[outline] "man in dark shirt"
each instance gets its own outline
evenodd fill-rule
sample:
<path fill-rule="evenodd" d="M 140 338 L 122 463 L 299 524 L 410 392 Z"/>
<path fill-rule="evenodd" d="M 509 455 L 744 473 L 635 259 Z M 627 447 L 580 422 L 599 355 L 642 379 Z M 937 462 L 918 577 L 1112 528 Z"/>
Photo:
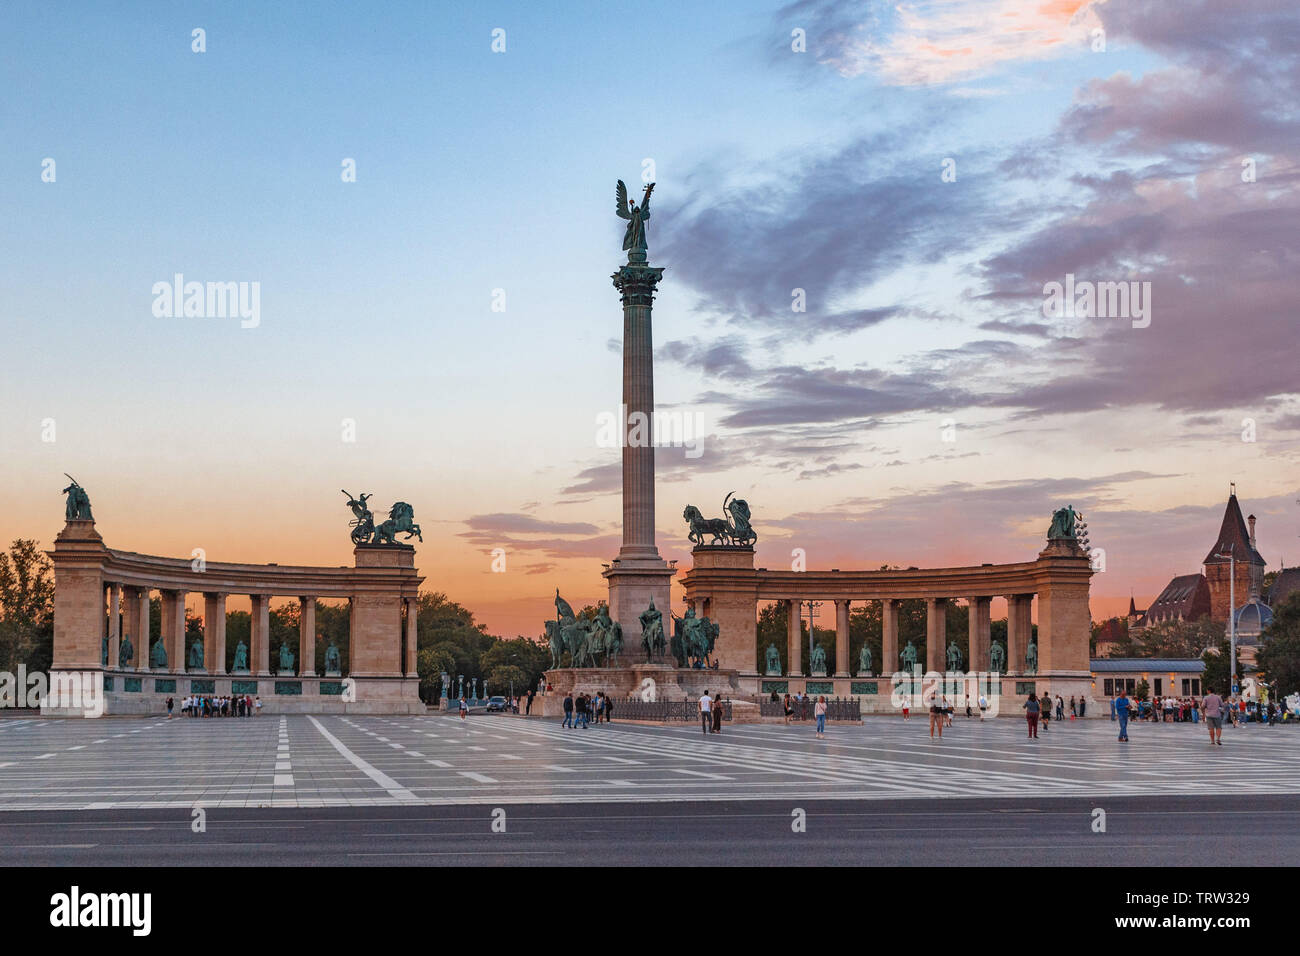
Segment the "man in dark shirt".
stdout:
<path fill-rule="evenodd" d="M 571 728 L 575 727 L 574 716 L 574 709 L 575 703 L 571 692 L 566 692 L 563 702 L 564 720 L 561 727 L 567 726 Z"/>

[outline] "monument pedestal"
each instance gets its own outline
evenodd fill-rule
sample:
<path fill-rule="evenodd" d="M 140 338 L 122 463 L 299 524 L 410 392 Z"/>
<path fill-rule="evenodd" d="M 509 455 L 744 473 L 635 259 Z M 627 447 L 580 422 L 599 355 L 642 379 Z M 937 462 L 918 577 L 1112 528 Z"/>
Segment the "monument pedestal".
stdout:
<path fill-rule="evenodd" d="M 715 697 L 721 692 L 730 699 L 742 695 L 737 670 L 679 668 L 672 664 L 652 663 L 630 663 L 608 668 L 563 668 L 546 671 L 545 678 L 551 688 L 545 695 L 535 698 L 532 713 L 548 717 L 563 717 L 563 701 L 566 693 L 594 695 L 602 691 L 614 701 L 614 720 L 618 720 L 618 701 L 638 698 L 651 693 L 655 700 L 697 699 L 707 690 Z"/>
<path fill-rule="evenodd" d="M 666 646 L 671 642 L 672 628 L 671 605 L 671 583 L 677 572 L 658 556 L 651 558 L 615 558 L 602 576 L 608 581 L 610 618 L 619 623 L 622 629 L 624 646 L 623 657 L 629 661 L 645 657 L 640 642 L 642 630 L 640 616 L 648 607 L 652 599 L 657 610 L 661 612 Z"/>

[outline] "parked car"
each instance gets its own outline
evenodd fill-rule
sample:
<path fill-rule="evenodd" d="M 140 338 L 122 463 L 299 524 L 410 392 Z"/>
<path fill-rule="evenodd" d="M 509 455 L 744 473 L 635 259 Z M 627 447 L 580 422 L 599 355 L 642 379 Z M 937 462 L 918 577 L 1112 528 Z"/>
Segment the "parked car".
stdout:
<path fill-rule="evenodd" d="M 503 696 L 494 696 L 488 699 L 486 708 L 487 712 L 505 712 L 507 708 L 506 698 Z"/>

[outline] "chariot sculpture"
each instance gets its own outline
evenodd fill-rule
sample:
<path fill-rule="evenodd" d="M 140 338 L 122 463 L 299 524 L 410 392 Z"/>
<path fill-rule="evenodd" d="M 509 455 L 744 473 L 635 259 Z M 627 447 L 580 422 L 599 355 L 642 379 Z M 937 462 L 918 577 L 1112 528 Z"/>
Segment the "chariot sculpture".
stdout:
<path fill-rule="evenodd" d="M 735 498 L 733 492 L 724 497 L 723 510 L 728 514 L 727 518 L 706 519 L 696 506 L 688 504 L 683 511 L 683 518 L 689 526 L 688 541 L 697 546 L 706 545 L 705 536 L 709 537 L 707 544 L 713 546 L 751 547 L 757 540 L 757 533 L 752 529 L 750 508 L 744 499 Z"/>

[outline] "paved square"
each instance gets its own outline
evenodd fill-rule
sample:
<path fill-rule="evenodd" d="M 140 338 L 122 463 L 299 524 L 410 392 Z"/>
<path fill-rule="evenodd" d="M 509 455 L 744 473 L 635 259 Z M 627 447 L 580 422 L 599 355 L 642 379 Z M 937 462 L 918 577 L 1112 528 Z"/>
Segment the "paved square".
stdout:
<path fill-rule="evenodd" d="M 808 724 L 728 726 L 721 736 L 706 736 L 693 726 L 600 725 L 584 730 L 506 716 L 322 717 L 292 715 L 237 719 L 0 719 L 0 810 L 86 810 L 193 807 L 306 807 L 475 804 L 854 799 L 876 800 L 969 797 L 1074 797 L 1094 795 L 1235 795 L 1300 793 L 1300 733 L 1293 727 L 1253 725 L 1224 731 L 1224 747 L 1211 747 L 1202 724 L 1130 724 L 1132 743 L 1120 745 L 1109 720 L 1055 724 L 1036 741 L 1026 739 L 1023 721 L 1007 718 L 982 722 L 958 717 L 942 741 L 930 739 L 925 719 L 869 718 L 861 725 L 832 725 L 819 741 Z"/>

